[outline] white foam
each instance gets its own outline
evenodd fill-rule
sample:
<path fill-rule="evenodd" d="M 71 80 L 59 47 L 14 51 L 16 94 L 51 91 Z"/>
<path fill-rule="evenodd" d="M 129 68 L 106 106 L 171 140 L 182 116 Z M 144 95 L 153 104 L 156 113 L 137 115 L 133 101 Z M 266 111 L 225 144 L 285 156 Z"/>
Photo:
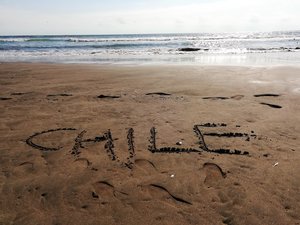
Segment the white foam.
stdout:
<path fill-rule="evenodd" d="M 298 88 L 293 89 L 293 92 L 298 93 L 300 93 L 300 87 Z"/>
<path fill-rule="evenodd" d="M 267 81 L 255 80 L 251 80 L 253 81 L 249 81 L 249 83 L 260 84 L 267 84 L 271 83 Z"/>

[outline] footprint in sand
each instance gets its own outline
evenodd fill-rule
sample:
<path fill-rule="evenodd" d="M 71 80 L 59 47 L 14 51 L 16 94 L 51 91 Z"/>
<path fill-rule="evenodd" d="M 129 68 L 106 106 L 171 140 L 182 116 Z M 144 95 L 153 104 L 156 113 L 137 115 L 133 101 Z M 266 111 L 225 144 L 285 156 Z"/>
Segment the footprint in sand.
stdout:
<path fill-rule="evenodd" d="M 92 197 L 95 198 L 99 198 L 102 202 L 103 203 L 107 203 L 111 201 L 111 200 L 115 198 L 115 191 L 114 186 L 109 183 L 105 181 L 100 181 L 93 184 L 94 191 L 92 193 Z"/>
<path fill-rule="evenodd" d="M 235 182 L 234 186 L 225 186 L 223 189 L 219 190 L 218 195 L 220 200 L 222 204 L 217 210 L 223 218 L 223 223 L 226 224 L 240 224 L 236 221 L 235 216 L 237 212 L 237 208 L 241 207 L 247 197 L 246 191 L 240 184 L 236 183 Z"/>
<path fill-rule="evenodd" d="M 226 173 L 221 169 L 221 167 L 214 163 L 212 163 L 206 162 L 208 163 L 204 163 L 203 168 L 206 174 L 206 176 L 204 180 L 204 184 L 205 184 L 210 187 L 217 186 L 220 182 L 221 181 L 226 177 Z"/>
<path fill-rule="evenodd" d="M 137 175 L 137 176 L 153 174 L 158 172 L 156 167 L 154 163 L 146 159 L 136 159 L 134 163 L 133 171 L 133 175 Z"/>
<path fill-rule="evenodd" d="M 24 162 L 20 164 L 16 167 L 15 166 L 14 172 L 15 174 L 22 175 L 34 172 L 34 163 L 30 162 L 26 162 L 28 161 Z"/>
<path fill-rule="evenodd" d="M 101 204 L 106 204 L 128 195 L 127 193 L 120 191 L 116 190 L 114 186 L 108 182 L 106 181 L 98 181 L 92 185 L 94 190 L 92 193 L 92 197 L 101 201 Z"/>
<path fill-rule="evenodd" d="M 85 169 L 89 167 L 92 163 L 86 158 L 78 158 L 74 160 L 74 165 L 75 163 L 76 170 L 79 169 Z"/>
<path fill-rule="evenodd" d="M 144 201 L 149 201 L 153 199 L 157 199 L 161 200 L 166 203 L 169 204 L 169 203 L 184 204 L 192 205 L 192 203 L 180 197 L 176 196 L 169 191 L 168 189 L 161 185 L 155 184 L 148 184 L 150 185 L 142 186 L 143 195 L 144 197 Z M 172 202 L 169 201 L 171 200 Z"/>

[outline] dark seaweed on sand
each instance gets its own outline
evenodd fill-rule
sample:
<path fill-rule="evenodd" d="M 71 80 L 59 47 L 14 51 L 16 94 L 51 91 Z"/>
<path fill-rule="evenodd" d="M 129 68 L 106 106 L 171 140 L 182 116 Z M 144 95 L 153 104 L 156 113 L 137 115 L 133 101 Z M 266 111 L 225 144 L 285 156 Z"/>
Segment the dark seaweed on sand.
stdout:
<path fill-rule="evenodd" d="M 257 94 L 253 96 L 255 97 L 278 97 L 281 95 L 277 94 L 273 94 L 268 93 L 264 94 Z"/>
<path fill-rule="evenodd" d="M 116 96 L 104 95 L 100 94 L 102 95 L 97 96 L 97 98 L 102 99 L 116 99 L 122 97 L 120 96 Z"/>
<path fill-rule="evenodd" d="M 276 109 L 282 108 L 282 106 L 268 103 L 260 103 L 260 104 L 270 106 L 268 107 L 274 108 L 278 108 Z"/>
<path fill-rule="evenodd" d="M 151 92 L 153 93 L 148 93 L 145 95 L 154 95 L 165 96 L 169 96 L 172 94 L 161 92 Z"/>
<path fill-rule="evenodd" d="M 0 100 L 3 101 L 7 100 L 11 100 L 13 98 L 5 97 L 0 97 Z"/>

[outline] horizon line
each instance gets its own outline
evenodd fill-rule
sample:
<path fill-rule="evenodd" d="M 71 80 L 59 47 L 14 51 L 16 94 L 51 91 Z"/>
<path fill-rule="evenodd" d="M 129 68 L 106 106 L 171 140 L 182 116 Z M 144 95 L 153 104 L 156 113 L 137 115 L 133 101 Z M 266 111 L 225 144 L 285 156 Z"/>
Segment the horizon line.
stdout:
<path fill-rule="evenodd" d="M 300 29 L 295 29 L 297 30 L 284 30 L 264 31 L 245 31 L 225 32 L 175 32 L 155 33 L 121 33 L 101 34 L 10 34 L 4 35 L 0 34 L 0 37 L 19 37 L 38 36 L 111 36 L 115 35 L 116 36 L 135 35 L 169 35 L 188 34 L 213 34 L 240 33 L 267 33 L 286 32 L 300 32 Z"/>

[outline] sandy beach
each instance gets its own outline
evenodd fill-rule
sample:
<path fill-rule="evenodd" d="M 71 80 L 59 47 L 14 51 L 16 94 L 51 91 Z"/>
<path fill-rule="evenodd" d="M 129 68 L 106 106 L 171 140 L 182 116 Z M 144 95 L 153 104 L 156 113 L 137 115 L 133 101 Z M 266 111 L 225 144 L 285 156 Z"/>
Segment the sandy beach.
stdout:
<path fill-rule="evenodd" d="M 28 225 L 37 224 L 44 225 L 83 224 L 87 225 L 140 224 L 174 225 L 193 224 L 226 224 L 230 225 L 253 224 L 300 224 L 300 140 L 300 67 L 254 67 L 154 65 L 118 66 L 67 64 L 1 63 L 0 68 L 0 213 L 0 224 Z"/>

